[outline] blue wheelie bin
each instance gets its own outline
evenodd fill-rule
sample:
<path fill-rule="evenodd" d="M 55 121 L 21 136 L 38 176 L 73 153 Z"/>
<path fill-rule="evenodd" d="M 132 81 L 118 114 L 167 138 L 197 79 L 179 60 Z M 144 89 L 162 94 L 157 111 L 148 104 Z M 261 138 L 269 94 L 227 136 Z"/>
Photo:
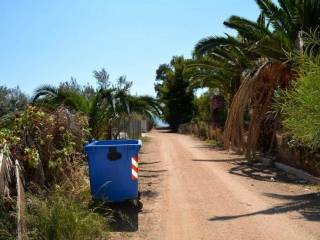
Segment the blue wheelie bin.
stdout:
<path fill-rule="evenodd" d="M 138 200 L 138 154 L 142 144 L 140 140 L 104 140 L 102 141 L 93 141 L 85 145 L 85 152 L 88 159 L 90 182 L 91 192 L 93 199 L 111 202 L 122 202 L 128 200 Z"/>

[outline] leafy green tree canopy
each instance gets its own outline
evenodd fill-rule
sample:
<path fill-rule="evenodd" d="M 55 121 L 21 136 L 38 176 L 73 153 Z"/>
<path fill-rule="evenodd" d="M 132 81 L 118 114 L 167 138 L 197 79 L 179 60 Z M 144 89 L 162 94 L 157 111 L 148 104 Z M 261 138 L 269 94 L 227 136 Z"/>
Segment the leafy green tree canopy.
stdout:
<path fill-rule="evenodd" d="M 194 95 L 193 91 L 190 87 L 190 82 L 184 73 L 186 66 L 186 60 L 181 56 L 177 56 L 172 58 L 170 64 L 164 64 L 160 65 L 156 72 L 156 81 L 155 88 L 159 101 L 164 105 L 163 110 L 163 115 L 164 119 L 168 122 L 172 130 L 177 131 L 179 124 L 188 122 L 192 119 L 193 113 L 193 103 Z"/>

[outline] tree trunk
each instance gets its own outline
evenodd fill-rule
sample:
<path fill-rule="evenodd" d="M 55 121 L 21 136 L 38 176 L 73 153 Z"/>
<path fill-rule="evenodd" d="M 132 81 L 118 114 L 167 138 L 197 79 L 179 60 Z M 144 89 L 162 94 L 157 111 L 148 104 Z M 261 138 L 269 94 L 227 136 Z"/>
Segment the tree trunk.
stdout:
<path fill-rule="evenodd" d="M 107 140 L 111 140 L 112 138 L 112 125 L 109 125 L 107 128 L 106 138 Z"/>

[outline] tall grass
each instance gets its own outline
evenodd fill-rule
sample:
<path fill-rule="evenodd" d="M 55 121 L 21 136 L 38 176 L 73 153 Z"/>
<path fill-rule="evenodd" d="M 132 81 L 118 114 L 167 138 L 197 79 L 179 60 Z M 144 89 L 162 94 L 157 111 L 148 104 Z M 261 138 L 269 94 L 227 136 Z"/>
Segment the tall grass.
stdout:
<path fill-rule="evenodd" d="M 85 204 L 81 203 L 65 198 L 64 195 L 55 195 L 46 199 L 33 197 L 31 200 L 27 221 L 30 227 L 30 239 L 53 240 L 71 240 L 94 239 L 108 239 L 108 229 L 107 218 L 91 209 Z"/>

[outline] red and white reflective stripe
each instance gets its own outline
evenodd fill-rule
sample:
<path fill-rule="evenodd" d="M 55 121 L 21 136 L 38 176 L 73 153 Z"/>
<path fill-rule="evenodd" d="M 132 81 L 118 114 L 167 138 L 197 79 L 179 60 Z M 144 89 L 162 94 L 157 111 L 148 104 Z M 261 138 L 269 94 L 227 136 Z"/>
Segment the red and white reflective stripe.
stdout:
<path fill-rule="evenodd" d="M 136 157 L 132 157 L 131 160 L 131 164 L 132 176 L 132 180 L 137 180 L 138 178 L 139 167 L 138 166 L 138 156 L 134 156 Z"/>

